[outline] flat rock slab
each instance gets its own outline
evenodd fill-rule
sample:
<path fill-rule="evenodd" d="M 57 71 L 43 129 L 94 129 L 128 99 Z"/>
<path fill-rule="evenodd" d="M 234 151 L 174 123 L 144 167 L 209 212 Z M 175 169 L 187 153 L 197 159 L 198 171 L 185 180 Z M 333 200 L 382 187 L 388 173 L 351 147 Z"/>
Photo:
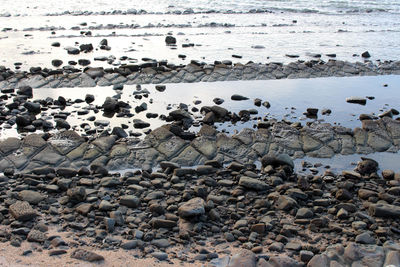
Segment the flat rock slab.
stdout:
<path fill-rule="evenodd" d="M 81 249 L 76 249 L 76 250 L 72 252 L 71 257 L 77 259 L 90 262 L 103 261 L 104 259 L 104 257 L 98 254 L 87 250 Z"/>
<path fill-rule="evenodd" d="M 37 215 L 36 211 L 35 211 L 27 201 L 17 201 L 17 202 L 13 204 L 9 207 L 9 211 L 13 217 L 17 220 L 22 221 L 28 221 L 36 217 Z"/>

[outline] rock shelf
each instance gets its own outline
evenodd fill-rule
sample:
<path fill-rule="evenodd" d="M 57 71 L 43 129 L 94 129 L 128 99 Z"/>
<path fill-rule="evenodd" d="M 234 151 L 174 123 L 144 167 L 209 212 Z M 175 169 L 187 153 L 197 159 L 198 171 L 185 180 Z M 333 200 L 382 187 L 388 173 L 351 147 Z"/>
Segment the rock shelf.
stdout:
<path fill-rule="evenodd" d="M 347 155 L 352 154 L 367 154 L 375 152 L 398 152 L 400 142 L 400 121 L 385 117 L 378 120 L 363 120 L 361 128 L 350 129 L 340 126 L 335 126 L 325 123 L 315 123 L 301 127 L 296 127 L 283 122 L 275 122 L 267 129 L 244 129 L 240 132 L 231 136 L 223 133 L 219 133 L 212 127 L 208 125 L 203 125 L 199 132 L 197 137 L 192 140 L 186 140 L 170 131 L 171 127 L 167 125 L 155 129 L 142 140 L 137 138 L 119 138 L 115 135 L 103 136 L 96 138 L 84 138 L 73 131 L 64 131 L 54 134 L 31 134 L 22 139 L 11 137 L 0 142 L 0 172 L 11 166 L 20 171 L 31 170 L 45 166 L 60 167 L 75 167 L 88 166 L 92 164 L 100 164 L 111 170 L 116 170 L 128 168 L 137 168 L 150 169 L 157 166 L 161 161 L 172 161 L 184 166 L 191 166 L 203 164 L 208 160 L 215 160 L 223 164 L 235 161 L 243 163 L 252 163 L 258 160 L 263 156 L 268 154 L 285 153 L 294 158 L 301 158 L 305 156 L 325 158 L 329 158 L 337 154 Z"/>
<path fill-rule="evenodd" d="M 256 80 L 308 78 L 323 77 L 337 77 L 371 75 L 400 74 L 400 61 L 386 61 L 375 64 L 369 61 L 364 63 L 358 62 L 354 63 L 336 60 L 330 60 L 326 62 L 319 60 L 304 62 L 293 62 L 286 65 L 279 63 L 260 64 L 251 62 L 247 64 L 234 64 L 230 61 L 217 62 L 212 65 L 194 61 L 188 65 L 178 66 L 164 62 L 151 62 L 138 65 L 124 65 L 117 68 L 86 68 L 82 70 L 71 67 L 53 70 L 32 67 L 30 72 L 15 72 L 4 67 L 0 67 L 0 89 L 12 89 L 28 85 L 34 88 L 94 87 L 99 86 L 106 86 L 122 84 L 143 84 L 208 82 L 242 80 Z"/>

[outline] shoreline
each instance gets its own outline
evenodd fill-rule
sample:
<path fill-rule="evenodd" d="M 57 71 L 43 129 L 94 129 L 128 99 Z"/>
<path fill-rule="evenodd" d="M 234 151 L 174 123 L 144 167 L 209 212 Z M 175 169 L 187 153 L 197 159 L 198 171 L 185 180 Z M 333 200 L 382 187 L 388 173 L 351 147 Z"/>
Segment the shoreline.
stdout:
<path fill-rule="evenodd" d="M 125 65 L 115 68 L 89 67 L 82 69 L 71 67 L 60 69 L 51 69 L 36 67 L 32 67 L 29 72 L 25 71 L 13 71 L 5 67 L 0 67 L 0 90 L 14 89 L 24 86 L 30 86 L 34 88 L 57 88 L 88 87 L 118 85 L 173 83 L 211 82 L 220 81 L 289 79 L 304 78 L 331 77 L 372 76 L 393 74 L 400 75 L 400 61 L 386 61 L 375 64 L 371 62 L 350 62 L 330 59 L 328 62 L 313 60 L 305 62 L 298 61 L 287 64 L 275 63 L 259 64 L 261 63 L 235 64 L 230 60 L 209 64 L 193 61 L 187 65 L 178 65 L 170 64 L 165 61 Z"/>

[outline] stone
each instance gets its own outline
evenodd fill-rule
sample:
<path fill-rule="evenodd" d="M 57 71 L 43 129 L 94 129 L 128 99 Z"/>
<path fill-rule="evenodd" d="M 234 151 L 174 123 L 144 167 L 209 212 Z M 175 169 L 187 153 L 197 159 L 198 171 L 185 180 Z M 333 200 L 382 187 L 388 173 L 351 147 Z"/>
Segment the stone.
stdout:
<path fill-rule="evenodd" d="M 242 266 L 251 267 L 256 267 L 256 256 L 252 251 L 248 250 L 241 250 L 240 252 L 232 256 L 232 257 L 227 267 L 244 267 Z"/>
<path fill-rule="evenodd" d="M 177 41 L 175 37 L 168 35 L 167 37 L 166 35 L 165 42 L 167 45 L 171 45 L 176 44 Z"/>
<path fill-rule="evenodd" d="M 366 105 L 367 100 L 366 98 L 356 97 L 348 97 L 350 98 L 346 98 L 346 102 L 349 103 L 353 103 L 362 105 Z"/>
<path fill-rule="evenodd" d="M 136 208 L 140 206 L 140 199 L 135 196 L 131 195 L 125 195 L 120 198 L 120 205 L 122 205 L 131 208 Z"/>
<path fill-rule="evenodd" d="M 284 210 L 289 210 L 297 206 L 297 202 L 293 199 L 287 196 L 282 195 L 281 194 L 275 202 L 275 205 L 277 209 Z"/>
<path fill-rule="evenodd" d="M 73 203 L 78 203 L 82 202 L 86 200 L 86 192 L 85 188 L 81 187 L 74 187 L 76 188 L 71 188 L 67 190 L 67 194 L 69 198 L 69 201 Z"/>
<path fill-rule="evenodd" d="M 47 239 L 47 235 L 44 233 L 38 230 L 31 230 L 28 235 L 27 238 L 28 241 L 31 242 L 35 242 L 42 243 L 46 241 Z"/>
<path fill-rule="evenodd" d="M 329 260 L 327 256 L 323 254 L 322 254 L 314 256 L 309 262 L 308 261 L 307 267 L 316 267 L 329 266 Z"/>
<path fill-rule="evenodd" d="M 300 260 L 303 262 L 307 263 L 313 258 L 314 254 L 312 251 L 302 250 L 300 252 Z"/>
<path fill-rule="evenodd" d="M 295 218 L 300 219 L 312 218 L 314 214 L 313 213 L 311 209 L 307 208 L 301 208 L 297 211 L 296 216 L 297 217 Z"/>
<path fill-rule="evenodd" d="M 390 266 L 400 266 L 400 252 L 398 251 L 388 251 L 386 255 L 385 260 L 383 266 L 389 267 Z"/>
<path fill-rule="evenodd" d="M 38 192 L 30 190 L 24 190 L 20 192 L 19 192 L 18 196 L 22 201 L 26 201 L 30 204 L 34 204 L 34 205 L 38 204 L 45 199 L 45 196 Z"/>
<path fill-rule="evenodd" d="M 375 238 L 370 235 L 370 233 L 366 232 L 363 233 L 358 235 L 357 235 L 355 240 L 357 243 L 364 244 L 374 244 L 376 243 Z"/>
<path fill-rule="evenodd" d="M 268 189 L 269 187 L 266 183 L 257 179 L 251 178 L 246 176 L 242 176 L 241 178 L 240 176 L 239 185 L 240 185 L 248 189 L 259 191 L 262 191 Z"/>
<path fill-rule="evenodd" d="M 263 167 L 265 167 L 269 165 L 276 167 L 284 165 L 288 165 L 289 166 L 293 169 L 294 167 L 294 163 L 290 156 L 286 154 L 281 154 L 277 155 L 266 155 L 262 157 L 261 162 Z"/>
<path fill-rule="evenodd" d="M 22 221 L 27 221 L 31 220 L 37 216 L 37 214 L 36 212 L 27 201 L 17 201 L 17 202 L 11 205 L 10 204 L 9 211 L 13 217 L 17 220 Z"/>
<path fill-rule="evenodd" d="M 205 214 L 205 203 L 203 199 L 198 197 L 191 199 L 179 207 L 178 212 L 178 213 L 181 218 L 189 218 L 199 216 Z"/>
<path fill-rule="evenodd" d="M 150 254 L 153 256 L 151 257 L 153 257 L 160 261 L 164 261 L 168 259 L 168 254 L 164 252 L 154 252 Z"/>
<path fill-rule="evenodd" d="M 248 100 L 250 98 L 237 94 L 235 94 L 231 96 L 231 100 L 238 101 Z"/>
<path fill-rule="evenodd" d="M 400 207 L 388 204 L 373 204 L 371 205 L 370 205 L 368 210 L 370 215 L 372 216 L 379 217 L 387 218 L 390 217 L 395 218 L 399 218 L 400 214 Z"/>
<path fill-rule="evenodd" d="M 73 258 L 84 261 L 91 262 L 103 261 L 104 259 L 104 257 L 96 253 L 83 249 L 75 249 L 71 254 L 71 258 Z"/>
<path fill-rule="evenodd" d="M 176 221 L 161 219 L 154 219 L 152 222 L 153 229 L 154 228 L 163 228 L 170 229 L 177 226 L 177 222 Z"/>

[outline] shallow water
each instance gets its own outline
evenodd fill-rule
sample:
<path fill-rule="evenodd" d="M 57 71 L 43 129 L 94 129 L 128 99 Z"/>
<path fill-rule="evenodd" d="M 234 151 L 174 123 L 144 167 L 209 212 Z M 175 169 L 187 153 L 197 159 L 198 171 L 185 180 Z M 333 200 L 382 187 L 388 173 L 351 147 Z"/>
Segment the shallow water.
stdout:
<path fill-rule="evenodd" d="M 186 103 L 190 109 L 196 106 L 200 111 L 200 107 L 214 105 L 213 99 L 219 97 L 226 101 L 220 106 L 237 113 L 241 110 L 256 109 L 258 114 L 252 116 L 253 120 L 246 122 L 238 122 L 235 126 L 230 123 L 217 124 L 220 130 L 225 129 L 229 134 L 246 127 L 253 128 L 257 123 L 258 119 L 265 118 L 285 119 L 292 122 L 299 121 L 303 124 L 316 119 L 310 119 L 303 115 L 307 108 L 319 108 L 318 120 L 351 128 L 360 127 L 359 115 L 364 113 L 377 115 L 383 111 L 393 108 L 400 110 L 400 75 L 389 75 L 385 76 L 373 76 L 357 77 L 273 80 L 259 81 L 238 81 L 203 83 L 191 83 L 167 84 L 165 92 L 158 92 L 153 85 L 143 85 L 142 90 L 147 89 L 150 93 L 148 98 L 136 99 L 131 94 L 137 90 L 135 85 L 125 85 L 122 91 L 115 91 L 110 87 L 39 89 L 34 89 L 34 99 L 44 99 L 48 97 L 56 99 L 61 95 L 68 99 L 84 99 L 86 94 L 94 94 L 95 102 L 89 105 L 84 102 L 67 107 L 64 111 L 72 112 L 67 121 L 72 125 L 76 125 L 75 130 L 85 132 L 78 126 L 82 123 L 87 123 L 93 128 L 93 123 L 86 120 L 90 116 L 96 116 L 97 120 L 109 120 L 110 126 L 105 129 L 124 124 L 129 126 L 127 131 L 142 132 L 148 129 L 140 130 L 134 129 L 132 125 L 133 119 L 141 119 L 150 123 L 150 130 L 166 123 L 158 118 L 147 119 L 145 113 L 149 112 L 168 115 L 170 111 L 177 109 L 180 103 Z M 104 117 L 102 112 L 96 113 L 90 109 L 97 105 L 102 105 L 106 97 L 117 95 L 122 100 L 128 102 L 132 107 L 131 112 L 136 115 L 131 118 Z M 350 104 L 344 100 L 352 96 L 362 97 L 375 96 L 375 100 L 368 100 L 366 105 Z M 271 103 L 271 108 L 256 107 L 253 102 L 256 97 Z M 240 94 L 250 99 L 245 101 L 232 101 L 230 98 L 232 94 Z M 144 102 L 148 105 L 148 110 L 136 114 L 134 108 Z M 2 132 L 2 137 L 17 135 L 15 128 Z M 59 111 L 50 109 L 37 116 L 45 117 Z M 89 109 L 88 115 L 78 116 L 76 110 Z M 331 115 L 321 115 L 321 109 L 331 109 Z M 193 112 L 193 117 L 201 120 L 202 116 L 199 112 Z M 200 100 L 201 104 L 195 105 L 194 100 Z M 198 127 L 192 127 L 191 131 L 198 131 Z"/>
<path fill-rule="evenodd" d="M 33 66 L 51 67 L 51 59 L 62 59 L 67 66 L 69 60 L 88 59 L 92 61 L 92 66 L 113 66 L 105 62 L 93 61 L 96 56 L 115 56 L 114 65 L 140 61 L 145 57 L 154 59 L 186 64 L 193 60 L 198 60 L 211 63 L 215 60 L 231 59 L 235 62 L 289 62 L 295 60 L 285 55 L 298 55 L 301 60 L 316 59 L 311 55 L 320 54 L 322 60 L 328 60 L 327 54 L 336 54 L 338 59 L 352 61 L 362 61 L 359 55 L 367 50 L 371 53 L 371 60 L 400 60 L 400 51 L 398 47 L 400 40 L 400 24 L 398 18 L 400 11 L 400 1 L 321 1 L 287 0 L 265 1 L 226 1 L 222 4 L 216 1 L 198 0 L 194 1 L 172 0 L 146 1 L 137 1 L 133 4 L 125 1 L 76 1 L 37 1 L 33 4 L 25 1 L 13 1 L 12 5 L 7 1 L 1 0 L 0 5 L 0 14 L 10 13 L 10 17 L 0 17 L 1 30 L 0 35 L 0 64 L 14 68 L 14 62 L 22 63 L 21 69 L 26 70 Z M 111 51 L 97 50 L 91 53 L 69 56 L 64 48 L 68 46 L 78 46 L 83 43 L 92 43 L 96 49 L 102 38 L 108 38 Z M 169 32 L 177 38 L 177 49 L 165 45 L 164 39 Z M 147 13 L 136 14 L 123 12 L 129 9 L 147 9 Z M 193 12 L 181 16 L 175 13 L 193 8 Z M 62 44 L 59 48 L 52 47 L 51 43 L 57 41 Z M 182 44 L 193 43 L 194 47 L 182 48 Z M 123 56 L 127 56 L 133 60 L 118 60 Z M 183 60 L 177 57 L 181 54 L 188 56 Z M 241 59 L 231 57 L 240 54 Z M 50 12 L 55 16 L 45 16 Z M 255 46 L 265 48 L 255 50 Z M 111 13 L 117 9 L 123 11 Z M 91 30 L 91 36 L 85 35 Z M 263 13 L 253 13 L 257 10 Z"/>

